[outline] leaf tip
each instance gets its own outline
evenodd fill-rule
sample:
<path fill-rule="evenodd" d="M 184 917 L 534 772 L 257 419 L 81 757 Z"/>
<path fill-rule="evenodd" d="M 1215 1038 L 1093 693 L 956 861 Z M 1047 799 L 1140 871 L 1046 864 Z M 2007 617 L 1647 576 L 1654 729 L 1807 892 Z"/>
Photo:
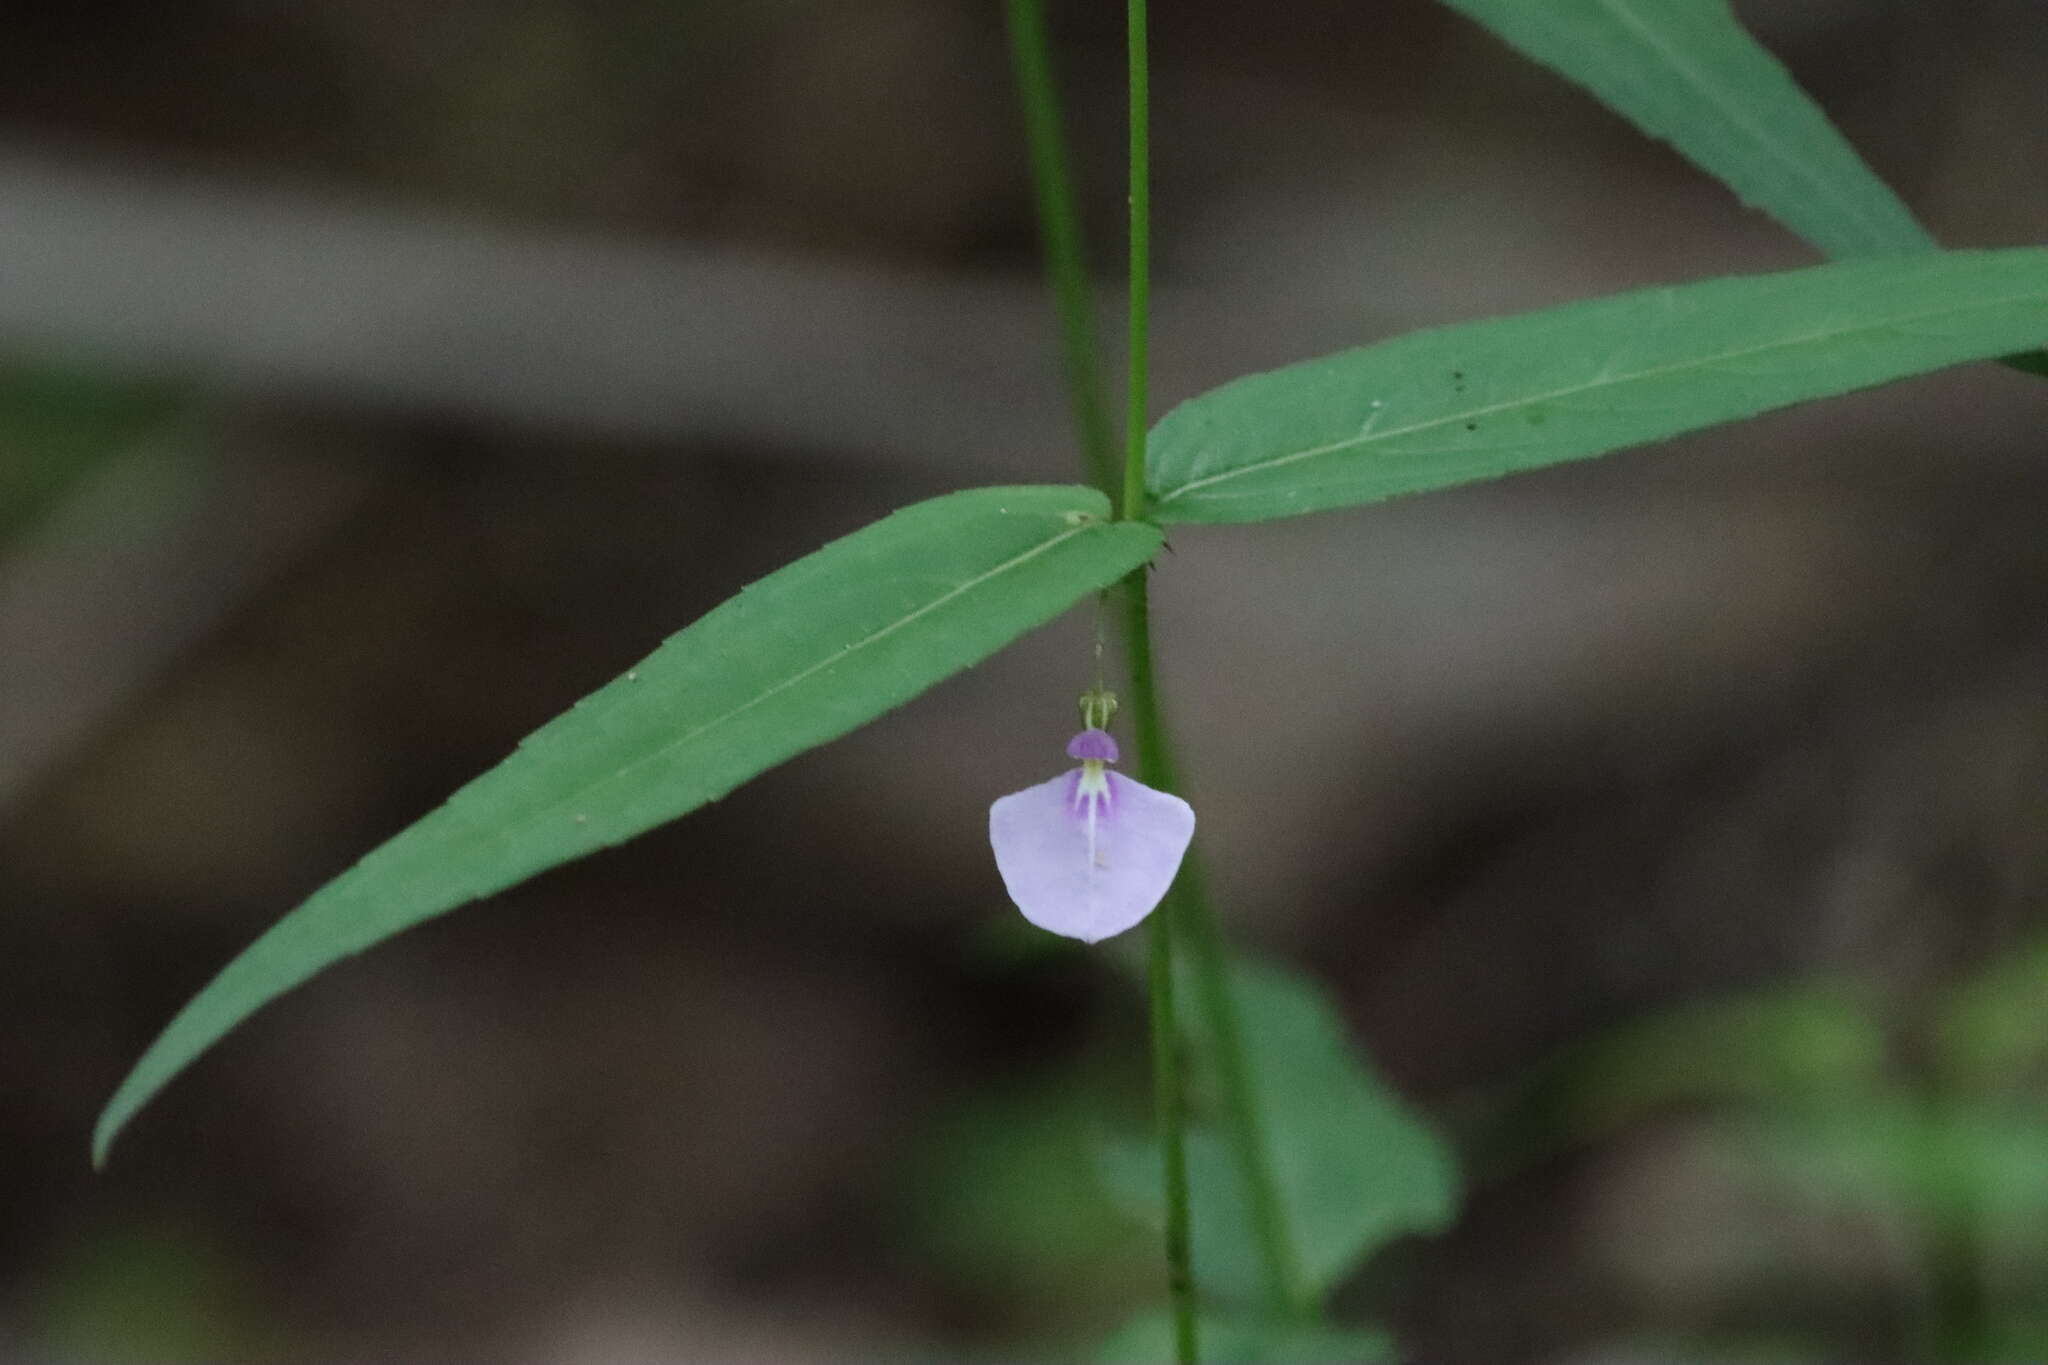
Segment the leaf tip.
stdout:
<path fill-rule="evenodd" d="M 135 1116 L 161 1089 L 165 1079 L 148 1067 L 157 1049 L 153 1046 L 126 1076 L 103 1107 L 94 1125 L 90 1147 L 91 1166 L 95 1173 L 103 1173 L 107 1166 L 113 1146 Z"/>
<path fill-rule="evenodd" d="M 107 1166 L 113 1144 L 125 1124 L 126 1115 L 117 1111 L 115 1102 L 111 1101 L 96 1122 L 90 1145 L 90 1158 L 92 1170 L 97 1174 L 104 1173 Z"/>

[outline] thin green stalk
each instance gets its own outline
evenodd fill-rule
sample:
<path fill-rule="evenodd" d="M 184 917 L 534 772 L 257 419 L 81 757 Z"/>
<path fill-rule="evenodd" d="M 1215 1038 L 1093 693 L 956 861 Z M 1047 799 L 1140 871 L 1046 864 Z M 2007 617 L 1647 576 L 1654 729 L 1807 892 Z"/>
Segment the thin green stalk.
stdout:
<path fill-rule="evenodd" d="M 1179 914 L 1177 898 L 1169 897 L 1152 915 L 1148 926 L 1153 1072 L 1166 1215 L 1165 1248 L 1177 1363 L 1195 1365 L 1200 1357 L 1191 1250 L 1191 1205 L 1185 1158 L 1185 1103 L 1180 1031 L 1174 1004 L 1174 927 Z M 1146 0 L 1127 0 L 1127 32 L 1129 119 L 1129 267 L 1127 420 L 1121 518 L 1138 519 L 1145 515 L 1144 474 L 1148 410 L 1150 197 L 1149 192 L 1149 44 Z M 1127 641 L 1142 781 L 1171 790 L 1151 649 L 1147 568 L 1141 567 L 1126 580 Z"/>
<path fill-rule="evenodd" d="M 1256 1093 L 1249 1073 L 1223 939 L 1209 901 L 1198 848 L 1191 848 L 1156 920 L 1170 916 L 1191 969 L 1196 1004 L 1202 1018 L 1236 1170 L 1246 1198 L 1259 1250 L 1264 1295 L 1268 1311 L 1276 1317 L 1301 1317 L 1315 1306 L 1303 1290 L 1298 1258 L 1273 1171 Z M 1179 776 L 1158 693 L 1151 651 L 1148 589 L 1142 568 L 1125 581 L 1125 634 L 1130 656 L 1130 696 L 1143 782 L 1165 790 L 1180 790 Z"/>
<path fill-rule="evenodd" d="M 1012 65 L 1024 117 L 1041 248 L 1053 287 L 1060 334 L 1062 367 L 1085 464 L 1092 482 L 1114 501 L 1118 492 L 1115 432 L 1102 380 L 1092 298 L 1045 19 L 1040 0 L 1007 0 L 1006 14 Z"/>
<path fill-rule="evenodd" d="M 1113 435 L 1100 379 L 1101 367 L 1044 18 L 1039 0 L 1006 0 L 1011 52 L 1027 128 L 1041 238 L 1060 316 L 1063 366 L 1088 473 L 1130 520 L 1145 516 L 1144 457 L 1148 410 L 1150 206 L 1149 187 L 1149 71 L 1144 0 L 1130 2 L 1130 382 L 1122 489 L 1113 470 Z M 1184 1143 L 1185 1106 L 1172 970 L 1176 933 L 1184 939 L 1237 1166 L 1258 1235 L 1269 1308 L 1278 1315 L 1301 1312 L 1298 1263 L 1280 1202 L 1247 1068 L 1221 936 L 1205 895 L 1194 852 L 1149 929 L 1153 1055 L 1168 1220 L 1167 1253 L 1179 1360 L 1197 1360 Z M 1147 586 L 1142 569 L 1126 585 L 1124 627 L 1142 780 L 1175 791 L 1179 785 L 1159 701 L 1152 660 Z"/>
<path fill-rule="evenodd" d="M 1190 1202 L 1185 1155 L 1185 1104 L 1181 1057 L 1181 1039 L 1174 1003 L 1174 941 L 1176 922 L 1182 914 L 1182 897 L 1171 893 L 1149 918 L 1148 986 L 1151 1003 L 1151 1039 L 1156 1116 L 1161 1153 L 1166 1216 L 1165 1250 L 1178 1365 L 1192 1365 L 1200 1359 L 1192 1266 Z M 1147 570 L 1141 567 L 1125 580 L 1126 630 L 1130 670 L 1130 693 L 1136 733 L 1140 781 L 1165 790 L 1172 787 L 1171 762 L 1165 744 L 1150 644 Z"/>
<path fill-rule="evenodd" d="M 1150 228 L 1149 149 L 1149 50 L 1146 0 L 1127 0 L 1129 135 L 1128 395 L 1123 493 L 1118 514 L 1125 520 L 1143 519 L 1147 512 L 1144 481 L 1145 449 L 1148 420 Z"/>
<path fill-rule="evenodd" d="M 1185 1117 L 1179 1041 L 1173 982 L 1173 911 L 1164 905 L 1153 914 L 1148 929 L 1148 965 L 1153 1071 L 1164 1185 L 1167 1194 L 1165 1242 L 1169 1297 L 1173 1315 L 1176 1361 L 1183 1365 L 1194 1365 L 1200 1358 L 1192 1267 L 1191 1228 L 1184 1135 Z"/>
<path fill-rule="evenodd" d="M 1313 1314 L 1316 1305 L 1304 1288 L 1291 1230 L 1279 1194 L 1253 1080 L 1249 1073 L 1235 998 L 1230 985 L 1225 945 L 1209 902 L 1198 850 L 1191 849 L 1178 876 L 1174 895 L 1183 903 L 1178 925 L 1192 966 L 1196 999 L 1210 1043 L 1210 1054 L 1238 1176 L 1244 1191 L 1260 1255 L 1263 1291 L 1268 1311 L 1277 1317 L 1304 1317 Z"/>

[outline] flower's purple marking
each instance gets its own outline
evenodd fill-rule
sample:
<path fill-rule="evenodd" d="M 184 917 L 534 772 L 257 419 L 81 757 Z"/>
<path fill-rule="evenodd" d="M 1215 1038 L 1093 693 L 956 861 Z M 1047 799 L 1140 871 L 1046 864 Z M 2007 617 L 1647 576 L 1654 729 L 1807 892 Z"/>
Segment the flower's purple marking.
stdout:
<path fill-rule="evenodd" d="M 1029 921 L 1043 929 L 1092 943 L 1127 930 L 1151 912 L 1169 888 L 1192 836 L 1196 817 L 1187 802 L 1107 769 L 1119 757 L 1115 739 L 1092 725 L 1070 740 L 1066 753 L 1082 761 L 1080 768 L 997 800 L 990 809 L 990 837 L 997 864 L 1010 896 Z"/>

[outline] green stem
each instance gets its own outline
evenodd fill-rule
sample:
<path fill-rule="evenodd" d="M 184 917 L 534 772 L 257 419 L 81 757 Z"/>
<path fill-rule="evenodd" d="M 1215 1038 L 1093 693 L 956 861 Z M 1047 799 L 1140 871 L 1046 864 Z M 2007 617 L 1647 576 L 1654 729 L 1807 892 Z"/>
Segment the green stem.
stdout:
<path fill-rule="evenodd" d="M 1053 287 L 1060 334 L 1062 366 L 1085 465 L 1092 481 L 1113 500 L 1117 495 L 1116 438 L 1101 373 L 1092 299 L 1045 18 L 1040 0 L 1008 0 L 1006 13 L 1012 66 L 1024 117 L 1041 247 Z"/>
<path fill-rule="evenodd" d="M 1223 938 L 1209 902 L 1198 849 L 1192 847 L 1156 920 L 1170 916 L 1191 967 L 1196 1004 L 1202 1018 L 1237 1173 L 1246 1198 L 1261 1257 L 1262 1285 L 1268 1311 L 1276 1317 L 1304 1317 L 1314 1306 L 1302 1288 L 1298 1257 L 1273 1171 L 1257 1096 L 1248 1068 Z M 1179 776 L 1161 705 L 1152 658 L 1148 585 L 1142 568 L 1125 581 L 1125 636 L 1130 659 L 1130 700 L 1139 753 L 1141 781 L 1164 790 L 1180 790 Z"/>
<path fill-rule="evenodd" d="M 1130 381 L 1121 489 L 1113 467 L 1114 437 L 1100 380 L 1101 366 L 1044 17 L 1039 0 L 1006 0 L 1012 59 L 1025 115 L 1040 232 L 1060 319 L 1063 368 L 1090 478 L 1133 520 L 1145 517 L 1144 456 L 1148 409 L 1150 203 L 1149 190 L 1149 68 L 1145 0 L 1129 0 L 1130 124 Z M 1192 850 L 1174 888 L 1151 922 L 1149 947 L 1154 1076 L 1168 1217 L 1166 1245 L 1178 1360 L 1197 1360 L 1184 1138 L 1185 1104 L 1172 972 L 1176 932 L 1184 939 L 1236 1162 L 1261 1247 L 1267 1302 L 1276 1315 L 1303 1311 L 1297 1260 L 1274 1179 L 1247 1067 L 1222 938 L 1203 890 L 1200 864 Z M 1163 790 L 1179 789 L 1154 675 L 1145 570 L 1126 581 L 1124 627 L 1142 780 Z"/>
<path fill-rule="evenodd" d="M 1198 1001 L 1212 1045 L 1214 1065 L 1238 1168 L 1258 1238 L 1268 1306 L 1277 1315 L 1295 1315 L 1306 1307 L 1299 1289 L 1299 1271 L 1250 1082 L 1222 938 L 1204 893 L 1198 859 L 1191 853 L 1165 903 L 1155 915 L 1154 996 L 1158 998 L 1163 940 L 1178 931 L 1191 948 Z M 1148 410 L 1150 231 L 1149 150 L 1149 75 L 1146 0 L 1127 0 L 1130 109 L 1129 380 L 1122 518 L 1142 519 L 1147 512 L 1144 476 Z M 1143 781 L 1167 791 L 1180 789 L 1165 730 L 1152 661 L 1147 569 L 1141 568 L 1126 580 L 1126 642 Z M 1178 1190 L 1168 1162 L 1169 1256 L 1173 1254 L 1172 1223 L 1176 1200 L 1186 1201 L 1184 1181 Z M 1189 1306 L 1183 1350 L 1192 1350 L 1192 1310 Z"/>
<path fill-rule="evenodd" d="M 1197 1365 L 1199 1348 L 1192 1265 L 1190 1201 L 1185 1155 L 1185 1104 L 1180 1032 L 1174 1006 L 1174 926 L 1179 914 L 1177 898 L 1169 896 L 1150 918 L 1149 982 L 1155 1101 L 1162 1158 L 1166 1256 L 1177 1363 Z M 1123 494 L 1118 508 L 1122 518 L 1136 520 L 1145 515 L 1144 475 L 1148 406 L 1149 286 L 1149 48 L 1146 0 L 1127 0 L 1129 127 L 1129 287 L 1128 393 Z M 1174 786 L 1165 748 L 1151 650 L 1147 569 L 1141 566 L 1126 579 L 1127 641 L 1142 781 L 1168 791 Z"/>
<path fill-rule="evenodd" d="M 1261 1256 L 1262 1285 L 1268 1311 L 1277 1317 L 1305 1317 L 1314 1313 L 1314 1302 L 1304 1289 L 1291 1231 L 1278 1190 L 1254 1084 L 1249 1073 L 1235 998 L 1230 985 L 1226 948 L 1206 893 L 1204 875 L 1197 851 L 1191 849 L 1177 880 L 1176 896 L 1184 903 L 1179 926 L 1192 963 L 1197 1003 L 1210 1041 L 1211 1058 L 1239 1180 L 1244 1191 Z"/>
<path fill-rule="evenodd" d="M 1150 202 L 1149 175 L 1149 50 L 1146 0 L 1127 0 L 1129 139 L 1128 391 L 1124 479 L 1119 515 L 1126 520 L 1143 520 L 1147 512 L 1144 486 L 1146 433 L 1148 429 Z"/>
<path fill-rule="evenodd" d="M 1185 1158 L 1185 1105 L 1180 1033 L 1174 1003 L 1174 936 L 1184 900 L 1172 891 L 1148 919 L 1151 1038 L 1156 1117 L 1161 1150 L 1165 1211 L 1165 1248 L 1177 1363 L 1191 1365 L 1200 1360 L 1192 1267 L 1190 1201 Z M 1150 644 L 1147 569 L 1141 567 L 1125 580 L 1126 630 L 1140 781 L 1165 790 L 1173 787 L 1171 758 L 1165 744 Z"/>
<path fill-rule="evenodd" d="M 1175 1358 L 1179 1365 L 1193 1365 L 1200 1360 L 1192 1265 L 1191 1224 L 1184 1137 L 1185 1117 L 1179 1038 L 1174 997 L 1173 944 L 1174 913 L 1168 905 L 1157 909 L 1148 927 L 1149 979 L 1153 1074 L 1166 1201 L 1165 1252 L 1175 1343 Z"/>

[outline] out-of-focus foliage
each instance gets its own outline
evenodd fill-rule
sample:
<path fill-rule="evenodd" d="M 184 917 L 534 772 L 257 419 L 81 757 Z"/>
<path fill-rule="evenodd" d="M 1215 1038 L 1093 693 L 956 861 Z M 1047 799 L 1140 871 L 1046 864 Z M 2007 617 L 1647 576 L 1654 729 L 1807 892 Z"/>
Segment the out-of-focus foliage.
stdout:
<path fill-rule="evenodd" d="M 1208 1314 L 1200 1319 L 1201 1358 L 1212 1365 L 1369 1365 L 1399 1359 L 1393 1339 L 1384 1333 L 1338 1329 L 1308 1324 L 1264 1323 Z M 1153 1365 L 1173 1358 L 1173 1322 L 1168 1314 L 1150 1313 L 1132 1320 L 1106 1341 L 1093 1358 L 1101 1365 Z"/>
<path fill-rule="evenodd" d="M 1823 1105 L 1845 1096 L 1868 1094 L 1886 1084 L 1887 1048 L 1882 1025 L 1866 1002 L 1847 989 L 1815 985 L 1694 1004 L 1600 1034 L 1568 1048 L 1532 1072 L 1494 1132 L 1488 1160 L 1519 1164 L 1556 1148 L 1596 1141 L 1676 1105 Z"/>
<path fill-rule="evenodd" d="M 1993 964 L 1957 988 L 1938 1021 L 1935 1038 L 1943 1083 L 1953 1091 L 1991 1098 L 2004 1093 L 2048 1094 L 2048 942 L 2036 944 Z"/>
<path fill-rule="evenodd" d="M 1013 1301 L 1043 1315 L 1112 1318 L 1133 1295 L 1147 1292 L 1156 1279 L 1156 1237 L 1109 1196 L 1095 1176 L 1091 1153 L 1117 1109 L 1143 1110 L 1143 1091 L 1121 1093 L 1108 1078 L 1078 1068 L 1055 1083 L 970 1097 L 940 1119 L 912 1148 L 904 1179 L 910 1228 L 952 1279 L 997 1301 Z"/>
<path fill-rule="evenodd" d="M 1576 1044 L 1540 1068 L 1486 1136 L 1497 1163 L 1510 1166 L 1554 1150 L 1598 1145 L 1632 1124 L 1685 1113 L 1699 1118 L 1712 1159 L 1781 1208 L 1888 1229 L 1900 1255 L 1926 1269 L 1919 1352 L 1926 1359 L 1964 1361 L 2037 1359 L 2048 1338 L 2032 1289 L 2048 1271 L 2048 1132 L 2048 945 L 2034 944 L 1992 963 L 1928 1002 L 1910 1037 L 1891 1036 L 1878 1001 L 1817 985 L 1687 1007 Z"/>
<path fill-rule="evenodd" d="M 1144 1123 L 1145 1092 L 1119 1092 L 1105 1071 L 1077 1069 L 1061 1084 L 963 1106 L 920 1145 L 915 1164 L 914 1225 L 961 1282 L 1042 1303 L 1045 1315 L 1071 1326 L 1157 1291 L 1156 1236 L 1162 1213 L 1157 1147 L 1144 1138 L 1103 1138 L 1114 1117 Z M 1431 1130 L 1359 1060 L 1338 1014 L 1310 981 L 1273 965 L 1240 961 L 1232 977 L 1283 1211 L 1310 1291 L 1318 1303 L 1390 1240 L 1442 1229 L 1455 1211 L 1459 1182 L 1449 1152 Z M 1213 1122 L 1205 1119 L 1189 1137 L 1196 1269 L 1203 1301 L 1204 1360 L 1323 1362 L 1391 1359 L 1394 1347 L 1385 1332 L 1267 1316 L 1259 1250 L 1233 1160 Z M 1171 1316 L 1150 1309 L 1131 1318 L 1097 1348 L 1106 1362 L 1170 1358 Z M 1214 1104 L 1213 1078 L 1201 1076 L 1196 1090 L 1205 1108 Z M 1047 1330 L 1020 1329 L 1046 1350 Z"/>
<path fill-rule="evenodd" d="M 45 1283 L 34 1321 L 25 1324 L 37 1358 L 106 1362 L 110 1365 L 178 1364 L 264 1357 L 274 1353 L 273 1330 L 249 1298 L 251 1267 L 225 1250 L 188 1216 L 93 1230 L 44 1271 Z"/>
<path fill-rule="evenodd" d="M 122 452 L 175 418 L 187 399 L 174 385 L 124 383 L 83 370 L 17 362 L 0 366 L 0 541 L 20 531 L 102 461 Z"/>
<path fill-rule="evenodd" d="M 1282 1217 L 1307 1288 L 1318 1302 L 1377 1249 L 1401 1235 L 1440 1230 L 1456 1209 L 1459 1179 L 1441 1139 L 1358 1059 L 1341 1019 L 1316 987 L 1297 975 L 1262 963 L 1242 962 L 1232 973 L 1232 986 L 1245 1038 L 1247 1071 L 1258 1106 L 1258 1122 L 1279 1192 Z M 1264 1289 L 1258 1235 L 1225 1138 L 1211 1125 L 1199 1125 L 1188 1137 L 1188 1159 L 1193 1198 L 1193 1245 L 1197 1284 L 1212 1303 L 1258 1306 Z M 1106 1145 L 1101 1154 L 1103 1175 L 1120 1199 L 1156 1226 L 1163 1218 L 1157 1148 L 1142 1141 Z"/>

